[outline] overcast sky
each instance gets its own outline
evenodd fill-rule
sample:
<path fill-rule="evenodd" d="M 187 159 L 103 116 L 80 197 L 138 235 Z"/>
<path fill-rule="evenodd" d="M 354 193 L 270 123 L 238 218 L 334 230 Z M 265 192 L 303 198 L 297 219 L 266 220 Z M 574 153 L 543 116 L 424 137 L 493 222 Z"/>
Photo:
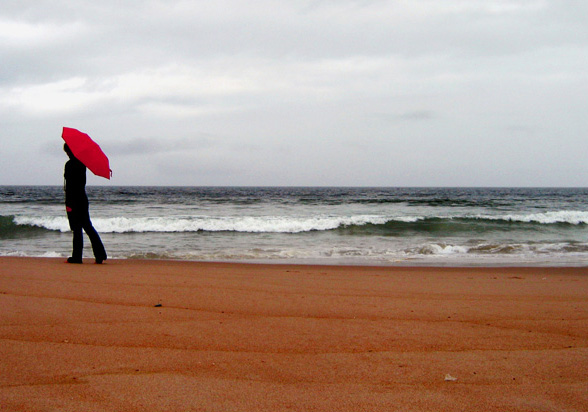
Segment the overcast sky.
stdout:
<path fill-rule="evenodd" d="M 66 157 L 62 150 L 62 126 L 77 128 L 92 136 L 109 156 L 114 175 L 111 182 L 88 174 L 88 184 L 132 185 L 475 186 L 588 186 L 588 2 L 584 0 L 197 0 L 190 1 L 106 0 L 1 0 L 0 5 L 0 131 L 1 155 L 0 184 L 61 184 Z"/>

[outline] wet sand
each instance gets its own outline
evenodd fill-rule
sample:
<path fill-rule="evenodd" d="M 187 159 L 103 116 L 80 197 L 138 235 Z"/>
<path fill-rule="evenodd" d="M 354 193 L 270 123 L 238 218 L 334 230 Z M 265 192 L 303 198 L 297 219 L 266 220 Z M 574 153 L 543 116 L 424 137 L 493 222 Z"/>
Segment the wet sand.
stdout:
<path fill-rule="evenodd" d="M 588 411 L 588 268 L 436 268 L 257 265 L 163 261 L 109 261 L 105 264 L 67 265 L 62 259 L 0 258 L 0 411 L 338 411 Z"/>

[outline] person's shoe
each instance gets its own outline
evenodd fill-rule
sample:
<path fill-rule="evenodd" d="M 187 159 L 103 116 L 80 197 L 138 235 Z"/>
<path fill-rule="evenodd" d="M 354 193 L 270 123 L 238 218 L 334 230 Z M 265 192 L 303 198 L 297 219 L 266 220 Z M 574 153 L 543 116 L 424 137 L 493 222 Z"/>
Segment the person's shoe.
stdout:
<path fill-rule="evenodd" d="M 105 254 L 104 256 L 98 257 L 96 257 L 96 264 L 102 264 L 103 262 L 103 261 L 107 260 L 107 256 Z"/>
<path fill-rule="evenodd" d="M 83 263 L 82 259 L 76 259 L 72 257 L 70 257 L 67 259 L 67 263 L 77 264 L 81 264 Z"/>

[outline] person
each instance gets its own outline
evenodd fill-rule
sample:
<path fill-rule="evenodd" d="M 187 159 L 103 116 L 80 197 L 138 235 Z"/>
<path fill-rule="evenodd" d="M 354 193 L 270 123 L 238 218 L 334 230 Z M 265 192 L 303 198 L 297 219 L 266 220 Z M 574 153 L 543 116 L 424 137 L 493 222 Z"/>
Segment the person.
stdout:
<path fill-rule="evenodd" d="M 89 204 L 85 189 L 86 183 L 86 167 L 81 161 L 76 158 L 67 144 L 65 144 L 64 149 L 70 160 L 66 162 L 64 175 L 65 181 L 64 187 L 65 191 L 65 202 L 68 220 L 71 229 L 73 233 L 73 249 L 72 256 L 67 259 L 67 263 L 82 263 L 83 247 L 83 235 L 82 230 L 86 232 L 91 242 L 96 263 L 100 264 L 107 259 L 107 255 L 99 235 L 91 223 L 89 212 Z"/>

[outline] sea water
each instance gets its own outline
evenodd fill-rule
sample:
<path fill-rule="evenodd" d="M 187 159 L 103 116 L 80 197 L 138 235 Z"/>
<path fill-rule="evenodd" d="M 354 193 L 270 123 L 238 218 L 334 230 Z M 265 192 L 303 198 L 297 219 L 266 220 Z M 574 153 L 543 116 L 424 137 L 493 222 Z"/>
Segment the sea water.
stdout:
<path fill-rule="evenodd" d="M 110 258 L 168 259 L 250 262 L 388 265 L 588 265 L 588 188 L 420 188 L 196 187 L 87 187 L 92 220 L 104 243 Z M 0 255 L 67 257 L 71 250 L 71 237 L 63 203 L 63 187 L 0 186 Z M 89 241 L 85 238 L 85 257 L 92 257 Z"/>

